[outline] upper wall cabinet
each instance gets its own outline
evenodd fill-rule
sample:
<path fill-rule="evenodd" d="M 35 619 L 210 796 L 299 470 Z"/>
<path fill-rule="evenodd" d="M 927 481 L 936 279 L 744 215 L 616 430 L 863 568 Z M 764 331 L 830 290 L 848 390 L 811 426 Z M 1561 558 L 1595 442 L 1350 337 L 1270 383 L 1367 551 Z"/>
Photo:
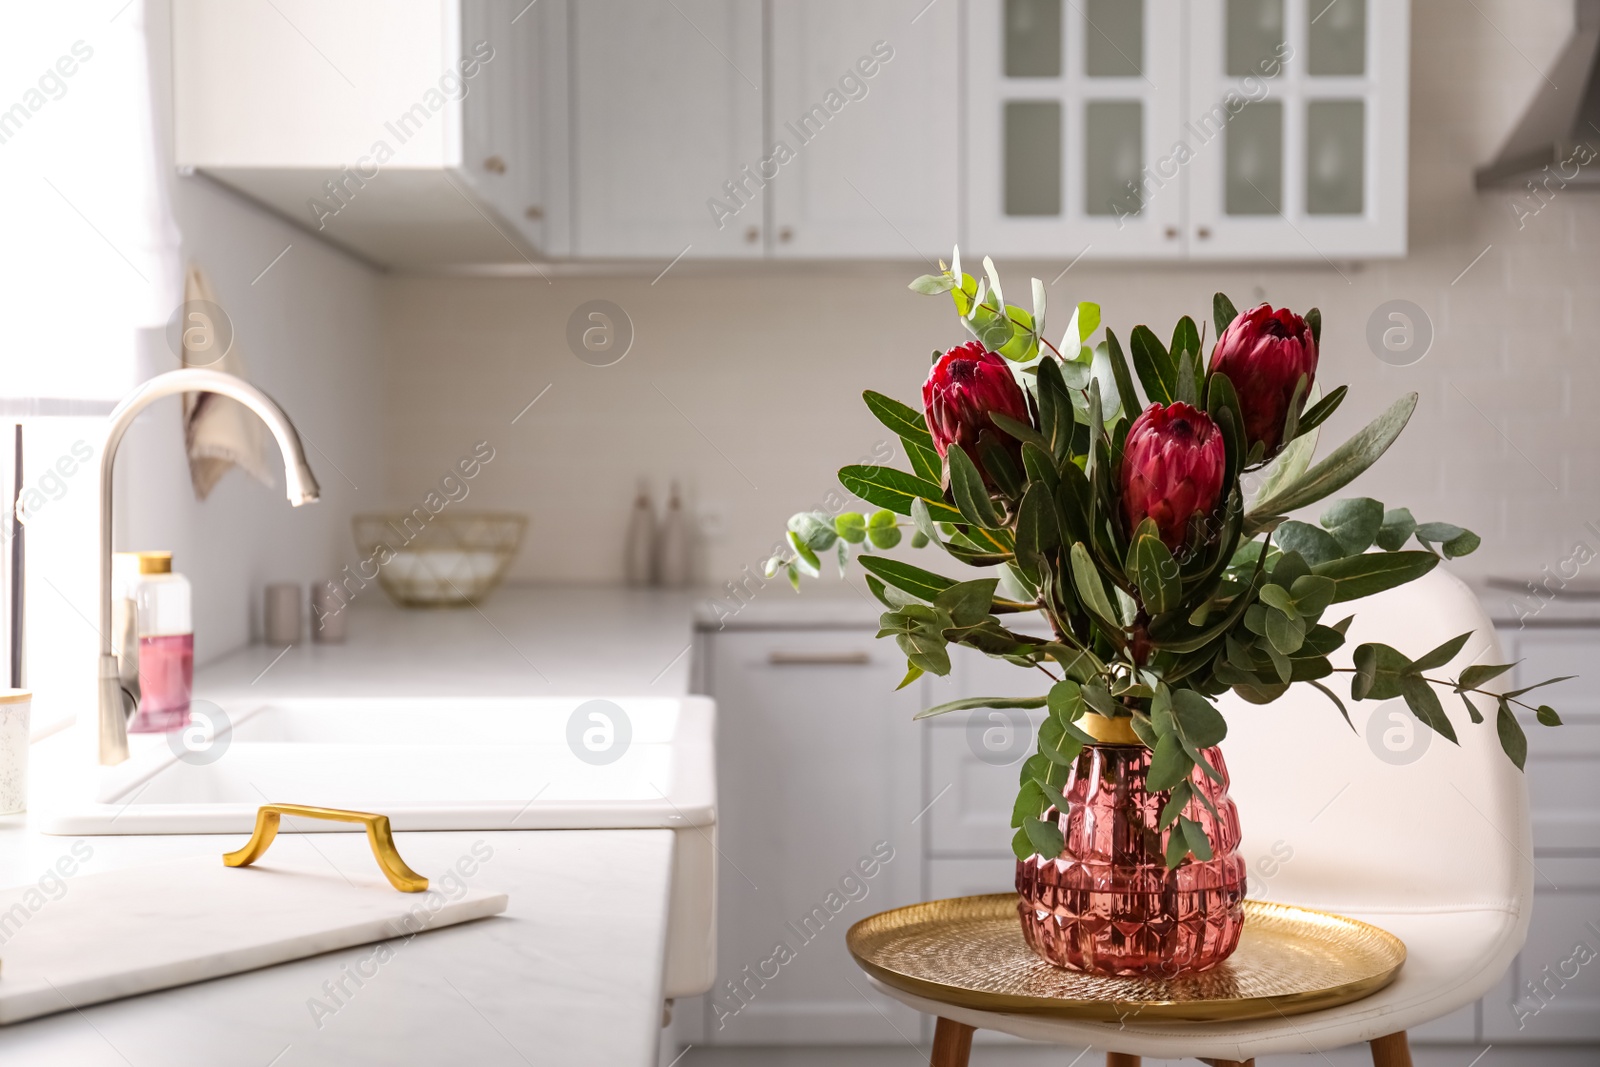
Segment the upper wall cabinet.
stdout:
<path fill-rule="evenodd" d="M 968 242 L 985 253 L 1075 258 L 1324 259 L 1403 255 L 1406 247 L 1406 207 L 1409 4 L 1406 0 L 1021 0 L 968 0 L 967 15 Z"/>
<path fill-rule="evenodd" d="M 573 210 L 575 253 L 587 257 L 756 257 L 763 254 L 764 196 L 759 170 L 763 154 L 763 91 L 762 4 L 741 0 L 677 0 L 642 3 L 638 0 L 585 0 L 571 4 Z"/>
<path fill-rule="evenodd" d="M 771 231 L 767 244 L 775 256 L 788 258 L 863 257 L 889 259 L 928 258 L 947 253 L 958 226 L 959 94 L 958 5 L 917 0 L 771 0 L 768 171 Z"/>
<path fill-rule="evenodd" d="M 543 259 L 934 259 L 958 240 L 980 254 L 1024 258 L 1336 260 L 1405 254 L 1409 0 L 662 0 L 275 0 L 272 4 L 173 0 L 178 162 L 225 182 L 311 230 L 386 266 L 519 262 Z"/>
<path fill-rule="evenodd" d="M 174 121 L 177 162 L 226 184 L 323 237 L 381 265 L 506 262 L 569 251 L 565 227 L 566 167 L 545 146 L 565 137 L 565 10 L 558 5 L 522 5 L 510 0 L 278 0 L 268 4 L 175 0 L 173 11 Z"/>
<path fill-rule="evenodd" d="M 987 255 L 1115 258 L 1177 258 L 1183 253 L 1182 194 L 1161 195 L 1142 188 L 1144 169 L 1166 150 L 1181 122 L 1183 94 L 1182 12 L 1187 0 L 971 0 L 967 6 L 969 90 L 967 103 L 970 245 Z"/>
<path fill-rule="evenodd" d="M 1191 81 L 1186 134 L 1194 153 L 1190 163 L 1190 253 L 1197 258 L 1274 258 L 1329 259 L 1404 255 L 1406 250 L 1409 2 L 1397 0 L 1189 0 Z"/>

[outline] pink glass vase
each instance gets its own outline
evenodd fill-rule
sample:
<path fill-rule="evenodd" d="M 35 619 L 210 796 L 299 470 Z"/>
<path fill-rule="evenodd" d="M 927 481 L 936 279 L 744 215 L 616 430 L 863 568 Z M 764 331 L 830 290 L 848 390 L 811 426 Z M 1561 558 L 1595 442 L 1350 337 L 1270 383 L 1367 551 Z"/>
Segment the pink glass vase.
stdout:
<path fill-rule="evenodd" d="M 1197 767 L 1189 780 L 1216 808 L 1217 818 L 1197 799 L 1192 799 L 1183 814 L 1203 826 L 1214 850 L 1211 861 L 1190 858 L 1168 872 L 1163 857 L 1169 832 L 1156 829 L 1168 793 L 1151 793 L 1145 785 L 1153 753 L 1141 744 L 1094 744 L 1083 748 L 1062 791 L 1070 805 L 1066 815 L 1051 808 L 1044 818 L 1056 818 L 1066 842 L 1058 857 L 1034 855 L 1017 863 L 1018 911 L 1027 945 L 1052 965 L 1095 974 L 1177 976 L 1207 970 L 1228 957 L 1236 947 L 1242 930 L 1247 867 L 1238 853 L 1240 830 L 1236 806 L 1227 794 L 1227 768 L 1218 748 L 1202 750 L 1223 781 L 1214 782 Z"/>

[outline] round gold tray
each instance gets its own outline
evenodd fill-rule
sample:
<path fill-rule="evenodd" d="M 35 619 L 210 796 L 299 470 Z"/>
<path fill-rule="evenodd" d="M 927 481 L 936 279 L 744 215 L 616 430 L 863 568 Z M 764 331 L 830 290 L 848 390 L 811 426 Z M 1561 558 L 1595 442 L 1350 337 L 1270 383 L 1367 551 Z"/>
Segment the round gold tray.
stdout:
<path fill-rule="evenodd" d="M 847 932 L 848 947 L 861 968 L 887 985 L 938 1002 L 979 1010 L 1046 1015 L 1092 1020 L 1236 1020 L 1304 1013 L 1354 1001 L 1379 990 L 1391 982 L 1406 959 L 1405 944 L 1388 932 L 1356 920 L 1282 904 L 1245 900 L 1245 924 L 1238 948 L 1229 958 L 1208 972 L 1181 978 L 1092 976 L 1051 966 L 1034 955 L 1023 941 L 1013 893 L 937 900 L 884 912 L 858 922 Z"/>

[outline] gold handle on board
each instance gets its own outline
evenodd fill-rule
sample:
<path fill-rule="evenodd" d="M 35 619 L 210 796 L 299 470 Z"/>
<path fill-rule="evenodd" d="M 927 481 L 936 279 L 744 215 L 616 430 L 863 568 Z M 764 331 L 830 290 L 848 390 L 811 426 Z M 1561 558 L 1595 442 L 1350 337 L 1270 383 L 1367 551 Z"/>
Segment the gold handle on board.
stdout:
<path fill-rule="evenodd" d="M 421 892 L 428 888 L 428 879 L 416 873 L 403 860 L 396 849 L 388 816 L 349 810 L 290 804 L 270 804 L 259 807 L 253 835 L 242 849 L 224 854 L 223 861 L 228 867 L 241 867 L 249 865 L 261 857 L 276 838 L 282 816 L 287 815 L 363 824 L 374 855 L 383 874 L 398 891 L 410 893 Z"/>

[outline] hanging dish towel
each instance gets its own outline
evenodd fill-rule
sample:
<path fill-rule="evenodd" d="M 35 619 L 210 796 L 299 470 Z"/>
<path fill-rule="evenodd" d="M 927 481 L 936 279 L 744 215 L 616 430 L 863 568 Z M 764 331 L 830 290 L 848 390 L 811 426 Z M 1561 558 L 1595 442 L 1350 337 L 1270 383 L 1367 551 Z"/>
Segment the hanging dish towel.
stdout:
<path fill-rule="evenodd" d="M 194 491 L 200 500 L 205 500 L 222 476 L 235 464 L 266 485 L 274 485 L 263 458 L 263 423 L 236 401 L 213 393 L 188 393 L 183 398 L 185 440 Z M 233 336 L 232 327 L 200 269 L 191 265 L 186 273 L 182 330 L 183 365 L 187 368 L 204 368 L 246 378 L 243 359 Z"/>

